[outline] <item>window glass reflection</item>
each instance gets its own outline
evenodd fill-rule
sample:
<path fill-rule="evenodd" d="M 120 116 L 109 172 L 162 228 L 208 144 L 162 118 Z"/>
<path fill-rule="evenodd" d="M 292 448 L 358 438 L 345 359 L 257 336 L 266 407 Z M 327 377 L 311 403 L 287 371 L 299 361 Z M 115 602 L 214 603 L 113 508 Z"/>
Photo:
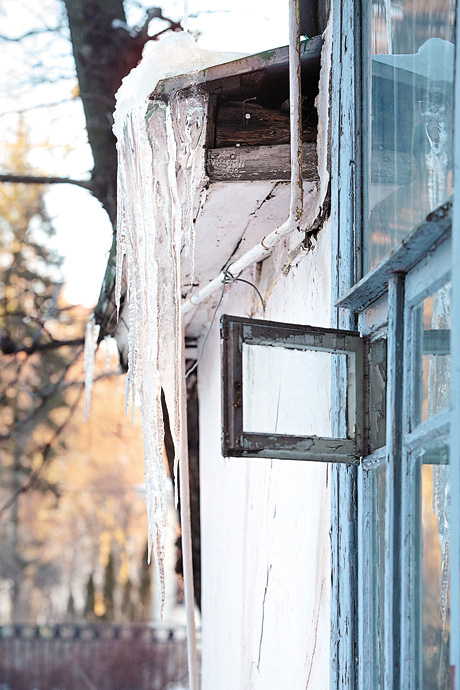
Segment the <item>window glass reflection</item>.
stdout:
<path fill-rule="evenodd" d="M 448 464 L 448 451 L 445 445 L 440 448 L 434 444 L 422 451 L 421 486 L 422 571 L 422 690 L 449 690 L 451 686 L 449 652 L 450 623 L 449 612 L 450 529 L 450 469 Z"/>
<path fill-rule="evenodd" d="M 373 595 L 371 599 L 370 609 L 371 619 L 369 628 L 371 633 L 372 645 L 372 687 L 376 690 L 384 690 L 384 654 L 385 620 L 384 614 L 385 608 L 384 602 L 386 569 L 385 564 L 385 512 L 386 490 L 386 467 L 383 463 L 373 473 L 373 484 L 374 494 L 372 522 L 373 528 L 371 550 L 371 556 L 369 560 L 370 572 L 370 580 L 372 584 Z"/>
<path fill-rule="evenodd" d="M 396 3 L 388 0 L 372 1 L 371 120 L 370 124 L 371 134 L 369 181 L 369 214 L 364 241 L 365 272 L 374 267 L 420 222 L 451 195 L 452 185 L 453 82 L 454 66 L 454 26 L 455 0 L 408 0 Z"/>
<path fill-rule="evenodd" d="M 450 399 L 450 381 L 451 369 L 450 365 L 451 291 L 449 282 L 429 296 L 414 309 L 413 320 L 413 328 L 415 335 L 413 377 L 413 400 L 412 423 L 414 427 L 426 421 L 441 411 L 448 408 Z"/>
<path fill-rule="evenodd" d="M 298 435 L 332 436 L 331 415 L 331 379 L 335 359 L 343 360 L 346 367 L 346 356 L 311 350 L 297 350 L 280 347 L 261 346 L 243 343 L 243 429 L 247 432 Z"/>

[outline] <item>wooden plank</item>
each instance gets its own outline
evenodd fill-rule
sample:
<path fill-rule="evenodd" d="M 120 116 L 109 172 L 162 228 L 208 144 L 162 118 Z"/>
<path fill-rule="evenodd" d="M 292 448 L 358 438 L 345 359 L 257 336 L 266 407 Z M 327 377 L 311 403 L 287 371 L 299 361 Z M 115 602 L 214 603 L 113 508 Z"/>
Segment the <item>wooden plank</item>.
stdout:
<path fill-rule="evenodd" d="M 279 144 L 281 145 L 268 146 L 233 147 L 207 150 L 207 173 L 211 181 L 272 180 L 290 180 L 290 144 Z M 305 143 L 302 148 L 303 156 L 303 178 L 313 181 L 318 180 L 316 142 Z"/>
<path fill-rule="evenodd" d="M 228 448 L 225 455 L 237 457 L 281 459 L 291 460 L 342 463 L 352 465 L 358 465 L 360 461 L 359 452 L 354 441 L 349 439 L 324 438 L 312 436 L 302 436 L 248 432 L 243 432 L 236 448 Z"/>
<path fill-rule="evenodd" d="M 403 400 L 404 360 L 404 275 L 396 274 L 389 279 L 389 303 L 387 356 L 388 368 L 387 391 L 387 419 L 386 440 L 387 444 L 385 546 L 385 595 L 384 688 L 395 690 L 400 687 L 401 667 L 401 583 L 402 487 Z"/>
<path fill-rule="evenodd" d="M 290 124 L 289 113 L 279 109 L 267 108 L 255 103 L 244 102 L 224 102 L 219 105 L 217 112 L 215 147 L 218 148 L 234 146 L 238 144 L 242 146 L 257 146 L 288 144 L 290 140 Z M 304 142 L 316 141 L 317 128 L 315 123 L 304 122 L 302 138 Z"/>
<path fill-rule="evenodd" d="M 210 149 L 216 147 L 216 123 L 217 101 L 217 97 L 213 94 L 209 94 L 208 98 L 208 102 L 206 118 L 206 139 L 205 143 L 206 149 Z"/>
<path fill-rule="evenodd" d="M 222 348 L 222 396 L 221 400 L 222 408 L 222 434 L 221 438 L 222 448 L 222 453 L 226 458 L 230 455 L 229 450 L 236 446 L 243 433 L 243 390 L 242 386 L 243 378 L 243 352 L 242 323 L 232 322 L 224 315 L 221 319 L 220 329 Z"/>
<path fill-rule="evenodd" d="M 331 291 L 332 304 L 353 283 L 354 265 L 355 195 L 354 163 L 356 158 L 355 119 L 357 115 L 357 97 L 359 93 L 356 82 L 358 70 L 355 70 L 355 39 L 360 20 L 361 3 L 350 0 L 332 0 L 332 81 L 330 127 L 331 131 L 330 163 L 331 167 L 331 237 L 332 242 Z M 364 658 L 358 647 L 358 615 L 357 473 L 357 467 L 333 464 L 331 470 L 331 631 L 330 690 L 356 690 L 358 686 L 358 658 Z M 333 386 L 332 415 L 333 432 L 338 430 L 341 410 L 346 401 L 346 372 L 337 368 L 337 385 Z M 354 316 L 349 311 L 332 308 L 331 323 L 333 327 L 355 330 Z"/>
<path fill-rule="evenodd" d="M 290 140 L 290 129 L 289 114 L 279 110 L 269 109 L 253 103 L 244 102 L 238 103 L 233 102 L 219 105 L 216 124 L 216 148 L 220 148 L 233 146 L 237 143 L 244 146 L 263 146 L 269 144 L 287 144 Z"/>

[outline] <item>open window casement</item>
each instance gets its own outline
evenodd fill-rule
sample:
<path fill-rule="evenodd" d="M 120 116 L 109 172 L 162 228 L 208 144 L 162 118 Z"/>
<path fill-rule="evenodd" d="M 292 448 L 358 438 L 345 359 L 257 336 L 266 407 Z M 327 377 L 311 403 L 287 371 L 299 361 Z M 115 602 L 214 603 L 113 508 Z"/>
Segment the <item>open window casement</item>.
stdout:
<path fill-rule="evenodd" d="M 348 463 L 358 464 L 363 453 L 364 408 L 364 340 L 355 332 L 257 320 L 224 315 L 221 320 L 222 364 L 222 412 L 223 416 L 222 449 L 224 457 L 270 458 Z M 342 396 L 338 397 L 334 391 L 339 377 L 346 382 Z"/>

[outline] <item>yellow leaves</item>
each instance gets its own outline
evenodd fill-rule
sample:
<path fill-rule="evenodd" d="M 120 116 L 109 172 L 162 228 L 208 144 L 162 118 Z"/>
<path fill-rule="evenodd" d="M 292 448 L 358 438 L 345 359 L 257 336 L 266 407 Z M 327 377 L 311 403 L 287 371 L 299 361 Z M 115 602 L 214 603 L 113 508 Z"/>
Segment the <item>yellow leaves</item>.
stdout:
<path fill-rule="evenodd" d="M 126 534 L 119 526 L 115 528 L 114 533 L 114 537 L 115 539 L 121 547 L 124 547 L 126 543 Z"/>
<path fill-rule="evenodd" d="M 121 560 L 121 565 L 119 573 L 119 582 L 123 585 L 126 583 L 129 577 L 129 560 L 125 550 L 124 552 L 123 550 Z"/>
<path fill-rule="evenodd" d="M 101 532 L 100 539 L 100 549 L 99 553 L 101 566 L 105 567 L 108 561 L 111 549 L 111 533 L 105 530 Z"/>
<path fill-rule="evenodd" d="M 95 613 L 97 617 L 101 617 L 105 614 L 106 610 L 105 604 L 104 603 L 103 596 L 102 592 L 96 590 L 95 594 L 95 598 L 94 613 Z"/>
<path fill-rule="evenodd" d="M 53 496 L 34 492 L 21 497 L 21 528 L 30 545 L 39 544 L 39 559 L 54 564 L 60 569 L 61 584 L 71 583 L 72 591 L 84 598 L 84 588 L 90 573 L 94 574 L 96 585 L 95 614 L 102 617 L 105 612 L 102 590 L 103 576 L 111 551 L 113 555 L 118 589 L 129 579 L 138 584 L 146 535 L 146 514 L 144 497 L 135 490 L 136 485 L 143 484 L 143 459 L 141 425 L 137 414 L 133 425 L 124 410 L 124 377 L 120 376 L 98 380 L 94 386 L 91 418 L 83 425 L 82 419 L 82 400 L 72 421 L 66 428 L 60 440 L 62 444 L 55 447 L 57 454 L 50 465 L 45 466 L 42 477 L 57 484 L 61 497 L 57 503 Z M 96 357 L 95 378 L 106 371 L 105 348 L 101 347 Z M 80 362 L 73 366 L 68 376 L 68 383 L 82 381 L 82 366 Z M 49 431 L 42 426 L 36 428 L 37 439 L 46 443 L 49 439 Z M 65 410 L 57 409 L 52 412 L 55 423 L 59 424 L 65 414 Z M 71 386 L 65 394 L 74 401 L 79 386 Z M 113 371 L 117 368 L 117 358 L 114 354 L 109 365 Z M 34 469 L 38 468 L 41 458 L 37 455 L 32 464 Z M 30 360 L 23 366 L 31 366 Z"/>

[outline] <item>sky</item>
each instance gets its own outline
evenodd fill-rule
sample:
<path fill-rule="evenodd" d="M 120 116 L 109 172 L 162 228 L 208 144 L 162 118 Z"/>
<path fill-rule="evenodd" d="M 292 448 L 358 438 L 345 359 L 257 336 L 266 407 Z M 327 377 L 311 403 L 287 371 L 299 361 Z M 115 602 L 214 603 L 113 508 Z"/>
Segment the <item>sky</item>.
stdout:
<path fill-rule="evenodd" d="M 0 90 L 2 94 L 0 116 L 0 143 L 14 136 L 18 110 L 23 110 L 26 122 L 29 126 L 34 150 L 31 162 L 44 174 L 66 176 L 78 179 L 87 179 L 92 165 L 91 153 L 86 138 L 81 102 L 73 97 L 77 85 L 67 35 L 66 24 L 56 32 L 31 37 L 18 44 L 9 42 L 4 44 L 3 59 L 0 64 Z M 70 185 L 55 185 L 47 192 L 47 206 L 57 232 L 52 244 L 64 257 L 63 271 L 66 297 L 69 302 L 82 304 L 90 308 L 96 305 L 111 243 L 112 230 L 108 217 L 97 200 L 86 190 Z M 288 0 L 188 0 L 188 27 L 201 47 L 213 50 L 252 53 L 288 43 Z M 0 5 L 1 33 L 12 37 L 24 34 L 32 29 L 58 26 L 62 15 L 62 6 L 59 0 L 43 0 L 38 4 L 32 0 L 3 0 Z M 149 2 L 127 0 L 126 5 L 129 25 L 140 22 Z M 165 15 L 175 19 L 183 18 L 185 10 L 183 1 L 166 1 L 161 4 Z M 164 22 L 152 24 L 152 32 L 164 28 Z"/>

